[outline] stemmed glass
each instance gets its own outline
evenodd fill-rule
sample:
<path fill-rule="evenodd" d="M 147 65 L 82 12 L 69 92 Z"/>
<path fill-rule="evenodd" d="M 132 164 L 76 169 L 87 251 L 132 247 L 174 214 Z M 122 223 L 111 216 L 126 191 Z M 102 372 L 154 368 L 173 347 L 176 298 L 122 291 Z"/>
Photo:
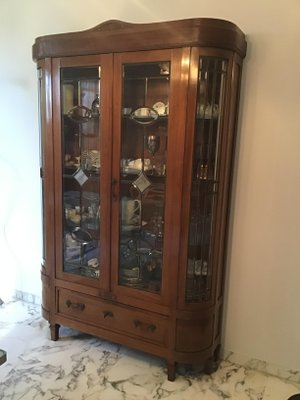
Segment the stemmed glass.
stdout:
<path fill-rule="evenodd" d="M 152 162 L 152 168 L 154 174 L 155 168 L 154 159 L 154 155 L 156 154 L 159 149 L 160 145 L 160 137 L 154 134 L 149 134 L 147 138 L 147 148 L 149 151 L 153 158 L 151 164 Z"/>

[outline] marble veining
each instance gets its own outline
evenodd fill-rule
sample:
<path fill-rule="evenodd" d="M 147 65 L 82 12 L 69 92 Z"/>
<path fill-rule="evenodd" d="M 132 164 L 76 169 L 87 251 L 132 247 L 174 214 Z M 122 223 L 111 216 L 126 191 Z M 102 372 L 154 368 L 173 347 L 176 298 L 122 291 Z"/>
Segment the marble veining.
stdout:
<path fill-rule="evenodd" d="M 292 382 L 300 383 L 300 370 L 296 370 L 290 369 L 291 370 L 286 370 L 278 366 L 268 363 L 264 361 L 237 354 L 232 352 L 225 352 L 222 356 L 223 359 L 237 364 L 245 366 L 247 368 L 262 372 L 278 377 L 285 379 Z"/>
<path fill-rule="evenodd" d="M 167 380 L 164 360 L 66 328 L 61 328 L 61 338 L 56 342 L 50 340 L 47 322 L 41 318 L 39 307 L 16 301 L 0 306 L 0 348 L 7 350 L 7 362 L 0 367 L 0 400 L 108 400 L 199 400 L 235 399 L 240 400 L 286 400 L 292 395 L 300 392 L 300 384 L 275 377 L 255 370 L 249 366 L 240 366 L 228 359 L 221 362 L 219 369 L 211 376 L 179 366 L 176 379 L 173 383 Z"/>

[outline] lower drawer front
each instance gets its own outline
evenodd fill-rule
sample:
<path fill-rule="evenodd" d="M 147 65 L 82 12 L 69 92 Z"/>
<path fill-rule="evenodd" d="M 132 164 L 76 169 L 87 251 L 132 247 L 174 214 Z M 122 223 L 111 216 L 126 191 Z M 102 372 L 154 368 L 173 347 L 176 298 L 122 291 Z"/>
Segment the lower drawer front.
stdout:
<path fill-rule="evenodd" d="M 128 307 L 119 305 L 115 305 L 108 302 L 93 298 L 89 296 L 68 290 L 62 289 L 58 289 L 58 313 L 76 320 L 89 323 L 103 328 L 112 330 L 118 333 L 123 332 L 128 335 L 137 337 L 158 344 L 166 345 L 168 340 L 168 321 L 167 317 L 158 316 L 158 315 Z"/>

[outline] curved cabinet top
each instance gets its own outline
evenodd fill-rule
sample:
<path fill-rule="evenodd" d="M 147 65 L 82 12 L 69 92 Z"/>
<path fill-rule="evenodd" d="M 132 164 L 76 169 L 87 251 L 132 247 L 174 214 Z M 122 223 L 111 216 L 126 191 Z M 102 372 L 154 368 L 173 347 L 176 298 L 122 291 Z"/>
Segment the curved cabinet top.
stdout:
<path fill-rule="evenodd" d="M 83 31 L 59 34 L 49 35 L 37 38 L 33 46 L 33 58 L 35 61 L 49 57 L 75 56 L 80 55 L 88 55 L 104 53 L 149 50 L 181 47 L 188 46 L 217 47 L 237 52 L 243 58 L 246 53 L 246 43 L 245 36 L 241 30 L 234 24 L 228 21 L 218 19 L 206 18 L 195 18 L 175 21 L 140 24 L 128 23 L 116 20 L 110 20 L 102 23 L 91 29 Z"/>

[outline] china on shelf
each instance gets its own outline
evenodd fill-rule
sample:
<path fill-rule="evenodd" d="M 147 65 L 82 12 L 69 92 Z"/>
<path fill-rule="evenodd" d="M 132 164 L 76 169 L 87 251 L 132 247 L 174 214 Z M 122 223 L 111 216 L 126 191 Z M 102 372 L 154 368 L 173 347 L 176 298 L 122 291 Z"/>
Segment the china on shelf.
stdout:
<path fill-rule="evenodd" d="M 159 101 L 160 102 L 156 102 L 153 106 L 153 109 L 157 112 L 159 116 L 167 115 L 168 113 L 168 105 L 164 103 Z"/>
<path fill-rule="evenodd" d="M 151 164 L 150 159 L 146 158 L 143 160 L 140 158 L 136 159 L 122 159 L 121 162 L 121 168 L 123 173 L 139 173 L 143 168 L 145 172 L 151 168 Z"/>

